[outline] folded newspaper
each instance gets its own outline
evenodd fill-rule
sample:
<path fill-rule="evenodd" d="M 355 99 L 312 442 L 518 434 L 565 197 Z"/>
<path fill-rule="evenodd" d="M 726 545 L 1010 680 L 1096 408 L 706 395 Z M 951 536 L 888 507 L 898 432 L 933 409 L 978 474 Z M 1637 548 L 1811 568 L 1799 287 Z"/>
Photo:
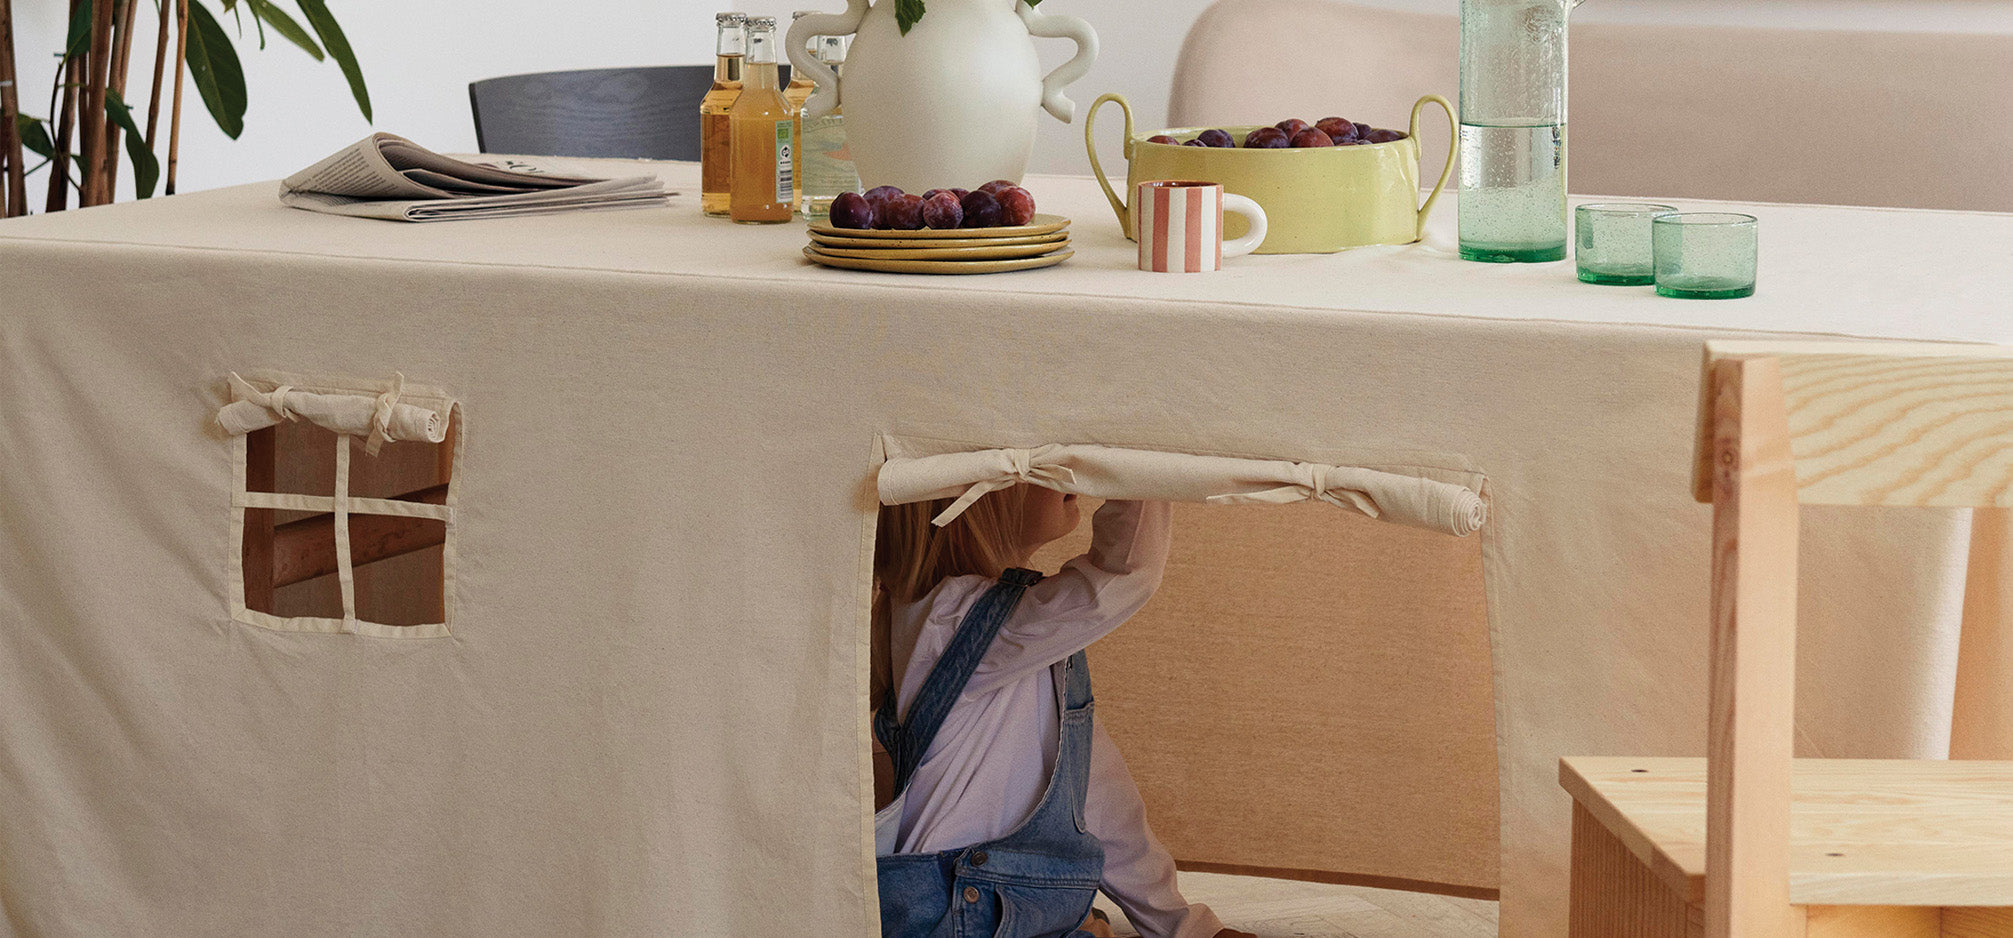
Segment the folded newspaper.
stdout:
<path fill-rule="evenodd" d="M 377 132 L 283 181 L 280 199 L 287 206 L 319 212 L 394 220 L 419 221 L 526 216 L 568 211 L 617 209 L 666 205 L 669 196 L 656 175 L 608 179 L 517 171 L 445 157 L 394 134 Z"/>

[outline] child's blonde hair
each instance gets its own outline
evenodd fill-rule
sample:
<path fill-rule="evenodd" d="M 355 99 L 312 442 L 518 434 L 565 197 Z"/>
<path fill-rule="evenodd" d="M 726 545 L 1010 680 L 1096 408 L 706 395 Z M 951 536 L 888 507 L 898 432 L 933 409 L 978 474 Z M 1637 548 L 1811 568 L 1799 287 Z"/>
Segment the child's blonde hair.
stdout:
<path fill-rule="evenodd" d="M 871 625 L 871 705 L 877 710 L 892 688 L 891 618 L 895 602 L 914 602 L 928 595 L 944 579 L 969 574 L 997 578 L 1008 568 L 1026 563 L 1026 545 L 1021 542 L 1027 485 L 1023 484 L 985 494 L 945 527 L 937 528 L 930 521 L 955 501 L 950 498 L 880 508 L 876 534 L 874 564 L 875 588 Z"/>

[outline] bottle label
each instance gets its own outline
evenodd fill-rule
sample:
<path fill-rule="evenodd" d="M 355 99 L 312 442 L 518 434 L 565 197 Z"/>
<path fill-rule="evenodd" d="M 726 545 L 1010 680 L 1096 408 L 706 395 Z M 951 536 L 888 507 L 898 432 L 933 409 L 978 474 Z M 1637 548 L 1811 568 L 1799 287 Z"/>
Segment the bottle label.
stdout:
<path fill-rule="evenodd" d="M 834 114 L 805 121 L 802 136 L 797 145 L 803 152 L 801 188 L 806 196 L 829 199 L 843 192 L 858 192 L 860 184 L 846 144 L 842 116 Z"/>
<path fill-rule="evenodd" d="M 776 202 L 788 205 L 792 203 L 794 198 L 793 163 L 793 121 L 786 119 L 775 123 L 775 130 Z"/>

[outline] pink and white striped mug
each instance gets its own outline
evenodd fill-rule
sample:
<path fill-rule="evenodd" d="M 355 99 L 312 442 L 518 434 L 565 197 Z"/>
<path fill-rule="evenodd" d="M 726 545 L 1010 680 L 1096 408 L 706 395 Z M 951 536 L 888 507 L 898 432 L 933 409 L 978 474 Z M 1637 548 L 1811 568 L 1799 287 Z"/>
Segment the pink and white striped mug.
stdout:
<path fill-rule="evenodd" d="M 1220 270 L 1223 258 L 1251 254 L 1263 241 L 1268 230 L 1264 210 L 1250 198 L 1226 193 L 1222 184 L 1198 181 L 1159 180 L 1138 183 L 1132 204 L 1137 223 L 1138 268 L 1156 272 L 1204 272 Z M 1246 217 L 1250 227 L 1246 236 L 1226 242 L 1223 237 L 1223 218 L 1226 210 Z"/>

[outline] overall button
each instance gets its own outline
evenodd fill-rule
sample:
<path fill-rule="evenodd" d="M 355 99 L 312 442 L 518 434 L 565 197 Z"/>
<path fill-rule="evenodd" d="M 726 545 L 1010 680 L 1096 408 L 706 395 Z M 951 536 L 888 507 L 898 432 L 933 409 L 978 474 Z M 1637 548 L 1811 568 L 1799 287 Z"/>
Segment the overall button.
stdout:
<path fill-rule="evenodd" d="M 970 857 L 970 861 L 973 866 L 982 866 L 988 861 L 988 856 L 986 852 L 981 850 L 973 853 Z"/>
<path fill-rule="evenodd" d="M 963 891 L 962 896 L 965 902 L 970 903 L 976 903 L 980 897 L 979 891 L 974 886 L 966 886 Z"/>

